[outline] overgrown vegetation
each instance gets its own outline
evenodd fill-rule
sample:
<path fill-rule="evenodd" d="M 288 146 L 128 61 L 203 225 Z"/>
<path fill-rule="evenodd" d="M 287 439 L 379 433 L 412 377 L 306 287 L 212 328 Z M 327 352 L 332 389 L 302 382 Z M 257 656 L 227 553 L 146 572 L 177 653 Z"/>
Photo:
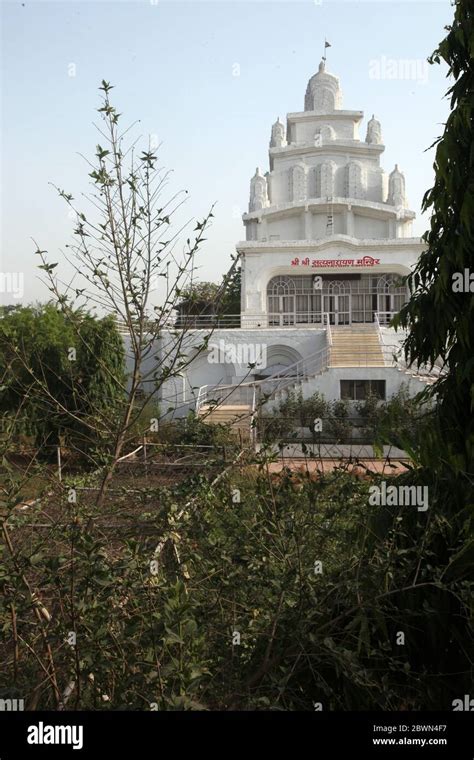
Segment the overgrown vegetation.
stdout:
<path fill-rule="evenodd" d="M 285 399 L 271 411 L 264 409 L 259 422 L 262 438 L 268 442 L 279 442 L 304 440 L 319 443 L 348 444 L 352 443 L 369 444 L 378 452 L 385 445 L 391 445 L 411 453 L 419 447 L 424 434 L 432 422 L 433 410 L 431 404 L 419 401 L 410 396 L 405 386 L 401 386 L 398 392 L 387 401 L 380 401 L 376 396 L 371 394 L 363 401 L 351 403 L 344 400 L 329 401 L 318 392 L 305 399 L 301 392 L 289 391 Z"/>
<path fill-rule="evenodd" d="M 314 709 L 314 701 L 329 709 L 395 709 L 429 707 L 449 708 L 450 702 L 467 683 L 467 675 L 452 680 L 451 667 L 463 670 L 465 658 L 461 606 L 467 599 L 467 586 L 458 599 L 458 617 L 448 619 L 453 582 L 438 568 L 427 577 L 425 566 L 434 562 L 430 542 L 418 543 L 417 532 L 426 529 L 424 517 L 419 514 L 401 552 L 397 545 L 404 510 L 367 509 L 368 481 L 356 479 L 342 470 L 315 480 L 286 472 L 276 479 L 263 469 L 243 469 L 212 487 L 200 478 L 178 489 L 149 488 L 134 496 L 135 509 L 126 493 L 114 495 L 100 518 L 82 496 L 60 513 L 54 511 L 60 495 L 42 507 L 52 518 L 49 528 L 35 528 L 45 517 L 33 512 L 10 514 L 10 534 L 19 550 L 14 557 L 4 552 L 2 581 L 8 614 L 4 623 L 11 636 L 13 609 L 18 649 L 15 661 L 14 635 L 7 652 L 3 684 L 28 697 L 29 706 L 54 708 L 70 685 L 69 708 L 110 709 L 298 709 Z M 42 622 L 54 660 L 54 680 L 41 651 L 30 595 L 21 578 L 25 574 L 41 593 Z M 443 626 L 431 632 L 425 621 L 433 613 L 440 619 L 439 599 L 443 599 Z M 406 646 L 397 646 L 397 631 L 406 633 Z M 395 616 L 396 602 L 403 601 L 404 612 Z"/>
<path fill-rule="evenodd" d="M 55 456 L 54 447 L 61 442 L 82 456 L 94 456 L 94 452 L 108 447 L 111 420 L 116 418 L 126 395 L 125 382 L 125 352 L 123 340 L 112 317 L 98 319 L 80 311 L 70 313 L 69 318 L 51 302 L 43 306 L 16 308 L 0 319 L 0 376 L 2 383 L 0 390 L 0 409 L 5 421 L 5 426 L 18 435 L 29 435 L 39 449 Z"/>
<path fill-rule="evenodd" d="M 396 440 L 412 455 L 409 472 L 392 480 L 397 486 L 427 489 L 428 506 L 372 504 L 371 489 L 387 482 L 387 474 L 355 477 L 343 462 L 332 472 L 272 472 L 272 455 L 231 449 L 232 464 L 223 455 L 216 473 L 216 454 L 233 434 L 190 416 L 183 427 L 160 423 L 154 441 L 194 449 L 193 476 L 163 485 L 143 461 L 145 485 L 134 487 L 119 479 L 120 457 L 133 436 L 142 436 L 143 414 L 156 414 L 152 396 L 139 404 L 141 355 L 150 345 L 145 329 L 149 319 L 131 268 L 127 215 L 114 242 L 109 221 L 103 228 L 120 272 L 128 272 L 123 289 L 118 291 L 103 268 L 97 275 L 105 293 L 119 301 L 133 344 L 132 394 L 126 397 L 121 420 L 102 447 L 113 452 L 95 473 L 69 475 L 61 484 L 34 459 L 24 468 L 5 458 L 13 436 L 10 428 L 2 441 L 3 471 L 1 502 L 1 696 L 25 698 L 28 709 L 210 709 L 383 709 L 451 709 L 452 701 L 469 692 L 472 678 L 472 590 L 473 422 L 472 295 L 453 295 L 448 286 L 451 271 L 469 264 L 472 247 L 472 146 L 473 24 L 468 2 L 458 2 L 453 27 L 433 58 L 445 58 L 456 81 L 452 91 L 453 111 L 437 149 L 435 188 L 425 198 L 434 215 L 427 249 L 411 279 L 412 297 L 399 319 L 410 330 L 405 350 L 409 359 L 421 363 L 444 356 L 449 373 L 437 385 L 421 428 L 411 429 L 421 407 L 403 396 L 382 405 L 369 398 L 357 410 L 368 436 L 390 443 Z M 349 419 L 347 404 L 329 405 L 320 396 L 304 401 L 292 396 L 280 409 L 286 422 L 306 427 L 327 413 L 337 439 Z M 99 167 L 92 176 L 112 214 L 118 212 L 109 190 L 121 186 L 119 148 L 113 128 L 118 117 L 108 100 L 109 85 L 105 84 L 104 114 L 110 121 L 115 186 L 103 162 L 110 155 L 98 149 Z M 49 394 L 52 386 L 42 386 L 43 367 L 54 369 L 50 381 L 56 395 L 70 388 L 58 315 L 48 307 L 57 352 L 40 361 L 36 386 Z M 14 367 L 10 391 L 17 400 L 25 362 L 3 351 L 3 368 Z M 44 483 L 35 503 L 22 504 L 25 486 L 34 479 Z M 156 159 L 147 153 L 141 158 L 145 189 Z M 179 366 L 160 364 L 158 382 L 178 372 Z M 128 176 L 132 207 L 138 191 L 134 173 Z M 150 214 L 142 210 L 135 222 L 149 230 Z M 41 342 L 28 350 L 18 355 L 36 357 Z M 205 440 L 212 450 L 207 456 L 196 453 Z M 150 266 L 150 248 L 137 254 Z M 161 207 L 157 225 L 169 227 Z M 53 416 L 56 431 L 65 427 L 62 418 Z M 74 375 L 73 387 L 86 380 Z"/>

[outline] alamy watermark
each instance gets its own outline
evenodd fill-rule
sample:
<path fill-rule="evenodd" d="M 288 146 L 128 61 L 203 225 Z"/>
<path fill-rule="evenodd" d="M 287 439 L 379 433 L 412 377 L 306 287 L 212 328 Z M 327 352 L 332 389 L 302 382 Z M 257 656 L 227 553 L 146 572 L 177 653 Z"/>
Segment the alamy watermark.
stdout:
<path fill-rule="evenodd" d="M 428 80 L 428 61 L 425 59 L 399 59 L 389 58 L 383 55 L 378 59 L 371 59 L 369 62 L 369 78 L 376 80 L 404 80 L 415 81 L 419 84 L 426 84 Z"/>
<path fill-rule="evenodd" d="M 225 364 L 229 363 L 243 365 L 253 365 L 258 368 L 262 369 L 266 367 L 267 363 L 267 345 L 260 343 L 232 343 L 221 339 L 216 343 L 209 343 L 208 363 L 213 364 Z"/>
<path fill-rule="evenodd" d="M 24 274 L 21 272 L 0 272 L 0 294 L 9 293 L 15 298 L 22 298 L 24 294 Z"/>
<path fill-rule="evenodd" d="M 27 743 L 33 745 L 66 745 L 72 745 L 73 750 L 80 750 L 83 746 L 83 726 L 79 725 L 46 725 L 41 721 L 36 725 L 30 725 L 28 728 Z"/>
<path fill-rule="evenodd" d="M 429 505 L 428 498 L 428 486 L 407 486 L 387 485 L 387 481 L 382 481 L 380 486 L 376 485 L 369 487 L 369 504 L 379 506 L 416 506 L 418 511 L 423 512 L 427 510 Z"/>
<path fill-rule="evenodd" d="M 465 694 L 463 699 L 453 699 L 452 705 L 453 711 L 474 711 L 474 698 L 471 698 L 469 694 Z"/>
<path fill-rule="evenodd" d="M 24 711 L 24 699 L 20 699 L 12 698 L 5 699 L 1 698 L 0 701 L 0 712 L 9 711 Z"/>
<path fill-rule="evenodd" d="M 474 272 L 471 273 L 469 269 L 465 268 L 463 272 L 456 272 L 452 274 L 452 291 L 455 293 L 474 293 Z"/>

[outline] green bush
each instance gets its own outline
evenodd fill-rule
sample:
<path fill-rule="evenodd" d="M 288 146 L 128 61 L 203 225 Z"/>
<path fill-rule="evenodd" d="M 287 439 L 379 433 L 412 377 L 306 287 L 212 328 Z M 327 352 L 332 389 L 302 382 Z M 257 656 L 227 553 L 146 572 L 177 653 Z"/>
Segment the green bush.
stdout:
<path fill-rule="evenodd" d="M 15 554 L 2 547 L 0 622 L 3 631 L 1 688 L 15 688 L 40 710 L 57 706 L 52 683 L 43 679 L 41 625 L 47 635 L 58 685 L 75 682 L 67 709 L 118 710 L 236 709 L 313 710 L 316 702 L 326 710 L 450 709 L 452 699 L 469 691 L 469 591 L 459 558 L 456 565 L 433 554 L 436 542 L 447 526 L 427 521 L 418 511 L 368 506 L 368 487 L 381 479 L 359 479 L 341 470 L 313 479 L 285 471 L 279 477 L 269 475 L 264 467 L 237 471 L 212 487 L 203 479 L 194 481 L 193 490 L 153 488 L 134 493 L 134 530 L 124 535 L 119 525 L 110 530 L 110 510 L 102 516 L 80 501 L 50 523 L 47 542 L 35 527 L 55 505 L 47 501 L 40 513 L 10 512 L 9 533 Z M 123 517 L 132 509 L 125 492 L 109 505 Z M 22 579 L 26 573 L 48 613 L 34 617 L 39 604 Z M 21 656 L 15 663 L 12 609 Z M 396 643 L 399 630 L 407 635 L 404 647 Z M 65 644 L 73 631 L 76 645 Z"/>

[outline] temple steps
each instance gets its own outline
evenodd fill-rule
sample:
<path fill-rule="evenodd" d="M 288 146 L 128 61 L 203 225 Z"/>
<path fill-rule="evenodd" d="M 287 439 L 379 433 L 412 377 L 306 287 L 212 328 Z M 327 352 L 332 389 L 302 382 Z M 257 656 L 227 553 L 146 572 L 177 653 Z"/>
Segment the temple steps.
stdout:
<path fill-rule="evenodd" d="M 368 326 L 362 327 L 347 327 L 335 328 L 331 329 L 332 340 L 329 367 L 384 367 L 385 363 L 376 327 Z"/>
<path fill-rule="evenodd" d="M 238 433 L 240 432 L 248 435 L 250 430 L 252 410 L 250 405 L 240 405 L 222 404 L 215 406 L 204 404 L 199 411 L 199 415 L 205 424 L 220 424 L 229 427 L 233 432 Z"/>

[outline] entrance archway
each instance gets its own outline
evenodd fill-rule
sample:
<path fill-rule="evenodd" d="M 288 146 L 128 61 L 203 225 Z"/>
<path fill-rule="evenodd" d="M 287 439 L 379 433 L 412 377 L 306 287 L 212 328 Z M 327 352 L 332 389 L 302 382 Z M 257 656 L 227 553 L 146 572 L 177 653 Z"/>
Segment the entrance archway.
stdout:
<path fill-rule="evenodd" d="M 379 315 L 379 320 L 381 324 L 388 324 L 396 313 L 401 309 L 406 299 L 406 294 L 400 284 L 399 279 L 392 275 L 386 274 L 379 278 L 377 282 L 377 311 Z"/>
<path fill-rule="evenodd" d="M 267 349 L 266 362 L 266 367 L 262 370 L 255 371 L 255 376 L 259 379 L 265 379 L 275 374 L 284 372 L 290 367 L 303 359 L 302 354 L 292 347 L 287 345 L 279 344 L 269 345 Z"/>

